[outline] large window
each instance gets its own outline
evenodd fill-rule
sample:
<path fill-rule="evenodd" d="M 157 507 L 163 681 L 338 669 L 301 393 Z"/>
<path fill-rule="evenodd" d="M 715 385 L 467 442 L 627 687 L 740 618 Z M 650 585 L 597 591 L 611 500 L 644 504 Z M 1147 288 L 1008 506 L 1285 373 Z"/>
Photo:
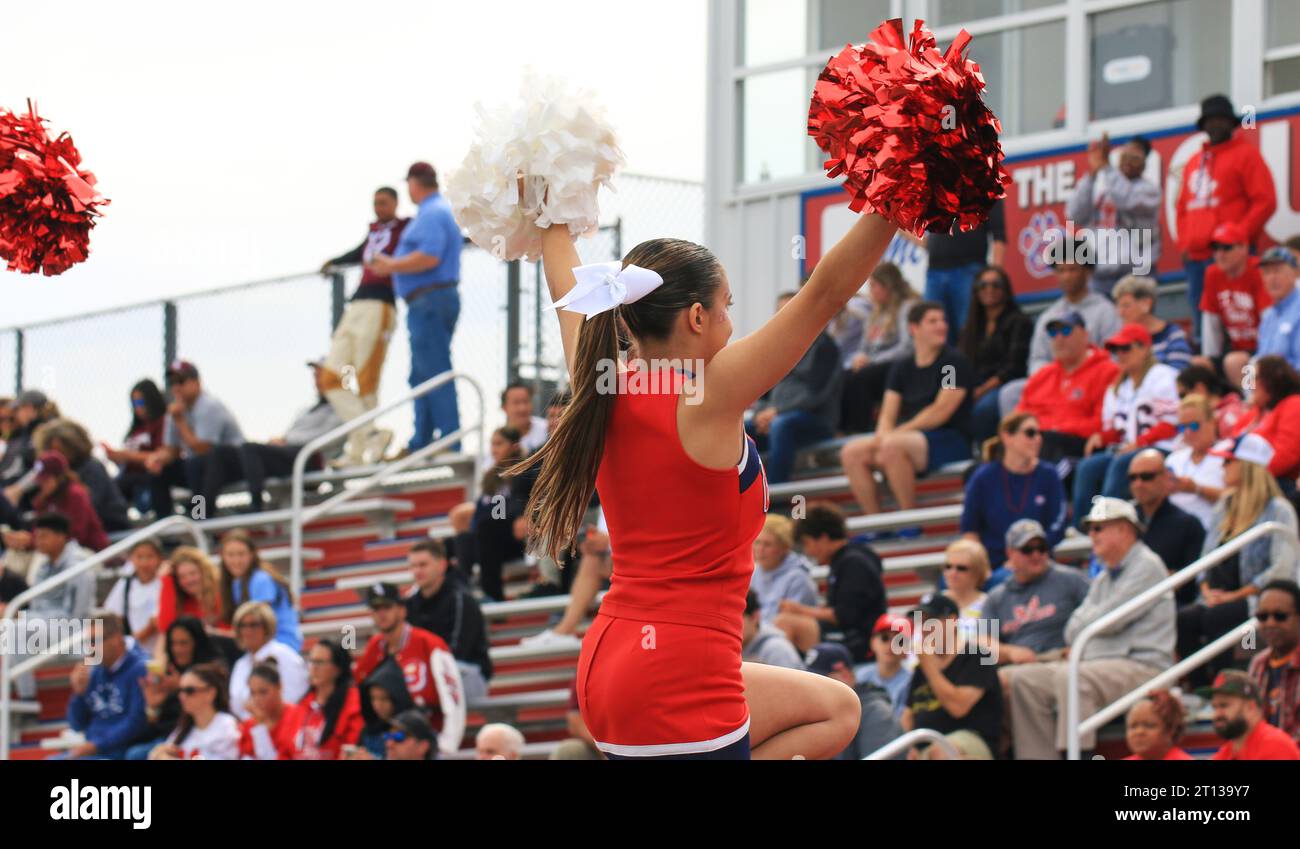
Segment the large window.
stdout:
<path fill-rule="evenodd" d="M 806 132 L 811 93 L 819 71 L 807 68 L 795 68 L 750 76 L 741 81 L 740 123 L 742 128 L 743 164 L 743 182 L 760 183 L 800 176 L 816 171 L 819 166 L 815 144 Z"/>
<path fill-rule="evenodd" d="M 1061 4 L 1064 0 L 931 0 L 928 23 L 937 26 L 965 23 L 1022 12 L 1040 9 Z"/>
<path fill-rule="evenodd" d="M 985 96 L 986 102 L 1002 122 L 1004 135 L 1018 135 L 1049 130 L 1064 125 L 1066 100 L 1064 67 L 1065 27 L 1063 20 L 975 37 L 968 51 L 969 57 L 979 64 L 987 85 Z"/>
<path fill-rule="evenodd" d="M 1280 94 L 1300 91 L 1300 4 L 1293 0 L 1269 0 L 1266 13 L 1265 40 L 1264 97 L 1270 97 Z"/>

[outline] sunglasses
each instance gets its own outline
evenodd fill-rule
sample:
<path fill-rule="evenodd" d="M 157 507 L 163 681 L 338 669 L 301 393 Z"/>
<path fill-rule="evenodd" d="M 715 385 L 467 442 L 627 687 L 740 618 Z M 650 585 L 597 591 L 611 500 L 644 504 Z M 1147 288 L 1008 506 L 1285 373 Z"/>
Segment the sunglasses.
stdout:
<path fill-rule="evenodd" d="M 1154 481 L 1160 476 L 1159 473 L 1151 472 L 1143 472 L 1139 473 L 1132 473 L 1128 475 L 1129 482 L 1132 483 L 1140 480 L 1145 483 L 1150 483 Z"/>
<path fill-rule="evenodd" d="M 261 621 L 244 621 L 237 624 L 237 629 L 247 629 L 258 628 L 262 626 Z"/>
<path fill-rule="evenodd" d="M 1201 423 L 1197 422 L 1193 422 L 1191 423 L 1178 425 L 1177 430 L 1179 434 L 1182 434 L 1189 431 L 1193 433 L 1199 432 L 1201 428 Z"/>
<path fill-rule="evenodd" d="M 1042 435 L 1042 431 L 1037 428 L 1028 427 L 1020 430 L 1018 433 L 1031 439 L 1035 439 Z"/>
<path fill-rule="evenodd" d="M 406 741 L 410 736 L 407 731 L 401 730 L 386 732 L 383 739 L 387 742 L 401 743 Z"/>
<path fill-rule="evenodd" d="M 1236 247 L 1235 245 L 1216 244 L 1212 244 L 1211 249 L 1214 253 L 1230 251 Z"/>
<path fill-rule="evenodd" d="M 1110 345 L 1106 346 L 1108 351 L 1112 354 L 1128 354 L 1135 346 L 1129 343 L 1128 345 Z"/>
<path fill-rule="evenodd" d="M 1286 622 L 1292 617 L 1293 613 L 1289 612 L 1278 612 L 1260 611 L 1255 615 L 1259 622 L 1266 623 L 1271 620 L 1280 624 Z"/>
<path fill-rule="evenodd" d="M 192 696 L 210 689 L 209 687 L 202 687 L 188 686 L 186 687 L 180 687 L 177 692 L 182 695 L 188 696 Z"/>
<path fill-rule="evenodd" d="M 976 291 L 982 291 L 988 289 L 1001 288 L 1002 284 L 1000 280 L 981 280 L 976 282 L 975 287 Z"/>
<path fill-rule="evenodd" d="M 1050 338 L 1056 338 L 1062 336 L 1067 337 L 1071 335 L 1075 329 L 1075 325 L 1048 325 L 1047 332 Z"/>
<path fill-rule="evenodd" d="M 1049 548 L 1047 544 L 1041 543 L 1031 543 L 1018 549 L 1023 554 L 1029 556 L 1049 553 Z"/>
<path fill-rule="evenodd" d="M 955 571 L 963 573 L 971 571 L 971 567 L 961 564 L 948 563 L 943 566 L 944 571 Z"/>

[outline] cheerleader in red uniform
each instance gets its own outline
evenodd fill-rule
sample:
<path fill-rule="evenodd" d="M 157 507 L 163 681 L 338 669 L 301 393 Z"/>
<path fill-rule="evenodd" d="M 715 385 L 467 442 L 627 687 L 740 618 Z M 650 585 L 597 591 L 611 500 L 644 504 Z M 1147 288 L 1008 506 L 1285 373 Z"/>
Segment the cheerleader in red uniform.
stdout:
<path fill-rule="evenodd" d="M 895 233 L 895 227 L 875 214 L 863 216 L 820 264 L 800 293 L 755 333 L 731 345 L 731 286 L 725 270 L 707 248 L 666 238 L 640 244 L 621 262 L 582 268 L 567 227 L 545 229 L 543 247 L 546 276 L 559 317 L 574 399 L 545 447 L 511 473 L 542 464 L 529 507 L 538 548 L 554 556 L 576 540 L 593 488 L 598 490 L 609 531 L 613 562 L 612 584 L 582 645 L 576 684 L 580 711 L 600 749 L 610 758 L 832 758 L 855 734 L 861 710 L 853 690 L 829 677 L 741 662 L 741 620 L 753 567 L 752 548 L 768 507 L 767 486 L 755 443 L 743 432 L 743 413 L 793 368 L 821 331 L 869 276 Z M 620 322 L 629 333 L 637 358 L 624 363 L 619 357 Z"/>

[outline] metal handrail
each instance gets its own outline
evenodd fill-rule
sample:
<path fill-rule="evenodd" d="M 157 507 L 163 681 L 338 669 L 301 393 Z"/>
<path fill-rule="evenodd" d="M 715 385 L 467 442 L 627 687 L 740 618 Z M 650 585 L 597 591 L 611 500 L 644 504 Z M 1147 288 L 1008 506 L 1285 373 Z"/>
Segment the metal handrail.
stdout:
<path fill-rule="evenodd" d="M 1222 562 L 1257 540 L 1272 534 L 1286 534 L 1296 541 L 1296 534 L 1287 526 L 1277 522 L 1268 522 L 1255 527 L 1202 557 L 1182 570 L 1168 577 L 1105 614 L 1084 628 L 1071 645 L 1068 663 L 1067 698 L 1067 757 L 1071 760 L 1080 760 L 1082 733 L 1079 698 L 1079 674 L 1087 643 L 1101 631 L 1120 619 L 1150 604 L 1166 594 L 1197 578 L 1204 571 Z"/>
<path fill-rule="evenodd" d="M 932 729 L 920 728 L 904 734 L 872 753 L 863 758 L 863 760 L 886 760 L 911 749 L 914 744 L 927 741 L 940 747 L 947 754 L 949 759 L 956 760 L 960 759 L 960 753 L 947 737 Z"/>
<path fill-rule="evenodd" d="M 300 599 L 303 583 L 303 561 L 302 554 L 304 526 L 355 497 L 381 484 L 391 476 L 401 472 L 472 432 L 477 432 L 482 440 L 486 411 L 483 391 L 477 381 L 463 373 L 448 371 L 428 380 L 387 404 L 349 421 L 314 439 L 302 448 L 295 457 L 291 482 L 291 532 L 290 583 L 295 600 Z M 456 380 L 464 380 L 474 389 L 478 400 L 479 414 L 477 422 L 442 438 L 400 460 L 386 466 L 374 475 L 364 479 L 330 499 L 309 509 L 304 509 L 304 479 L 307 460 L 320 449 L 349 435 L 380 417 Z M 471 494 L 477 488 L 478 456 L 474 454 L 470 485 Z"/>
<path fill-rule="evenodd" d="M 207 539 L 198 523 L 188 517 L 177 515 L 164 518 L 134 533 L 41 583 L 24 591 L 9 602 L 0 618 L 0 624 L 16 619 L 18 611 L 32 599 L 64 584 L 120 554 L 129 551 L 136 543 L 177 530 L 183 530 L 192 536 L 197 547 L 206 554 L 208 550 Z M 0 651 L 0 760 L 7 760 L 10 752 L 11 709 L 11 680 L 17 673 L 10 670 L 9 653 Z M 60 654 L 50 653 L 33 658 L 38 663 L 25 662 L 21 670 L 29 671 Z"/>

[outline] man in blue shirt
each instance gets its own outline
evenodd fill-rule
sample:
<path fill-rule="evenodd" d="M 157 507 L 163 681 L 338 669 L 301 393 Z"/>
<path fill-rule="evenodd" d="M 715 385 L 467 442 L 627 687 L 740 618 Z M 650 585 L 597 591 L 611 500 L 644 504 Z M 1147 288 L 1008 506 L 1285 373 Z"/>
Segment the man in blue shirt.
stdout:
<path fill-rule="evenodd" d="M 102 654 L 100 663 L 92 669 L 84 664 L 77 664 L 69 677 L 73 694 L 68 703 L 67 718 L 72 729 L 85 733 L 85 742 L 63 754 L 63 758 L 122 759 L 128 745 L 136 742 L 147 727 L 145 703 L 140 681 L 147 674 L 145 656 L 133 645 L 127 645 L 123 618 L 106 612 L 94 626 L 94 638 Z"/>
<path fill-rule="evenodd" d="M 1286 247 L 1278 246 L 1266 251 L 1259 261 L 1259 271 L 1265 288 L 1274 304 L 1263 312 L 1260 326 L 1258 348 L 1256 358 L 1271 355 L 1281 356 L 1296 368 L 1300 368 L 1300 296 L 1297 292 L 1297 279 L 1300 260 Z"/>
<path fill-rule="evenodd" d="M 377 254 L 368 267 L 381 276 L 392 276 L 396 294 L 406 301 L 408 330 L 411 349 L 410 385 L 414 387 L 452 369 L 451 342 L 460 311 L 458 288 L 463 238 L 448 202 L 440 192 L 435 169 L 429 163 L 417 162 L 409 168 L 407 182 L 410 199 L 418 206 L 418 214 L 403 231 L 393 257 Z M 455 384 L 450 383 L 415 401 L 415 430 L 407 450 L 413 452 L 433 443 L 435 430 L 443 437 L 460 428 Z M 449 450 L 459 450 L 459 443 L 449 446 Z"/>

